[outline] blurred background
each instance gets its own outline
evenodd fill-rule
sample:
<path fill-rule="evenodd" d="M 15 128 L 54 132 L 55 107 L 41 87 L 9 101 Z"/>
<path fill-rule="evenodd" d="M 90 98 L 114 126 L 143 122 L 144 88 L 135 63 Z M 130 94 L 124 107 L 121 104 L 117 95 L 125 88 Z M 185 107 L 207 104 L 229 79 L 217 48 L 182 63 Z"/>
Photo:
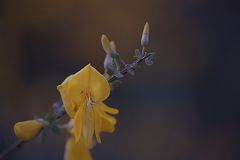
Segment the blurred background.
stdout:
<path fill-rule="evenodd" d="M 125 61 L 130 63 L 133 59 L 134 48 L 140 48 L 140 40 L 143 27 L 147 20 L 150 25 L 150 44 L 148 50 L 157 52 L 154 65 L 150 67 L 143 64 L 134 76 L 125 77 L 122 85 L 113 92 L 106 103 L 119 109 L 118 122 L 116 132 L 102 135 L 103 144 L 97 146 L 92 150 L 93 158 L 97 160 L 159 160 L 240 160 L 240 154 L 240 105 L 240 62 L 240 12 L 237 0 L 220 1 L 206 0 L 133 0 L 125 1 L 109 0 L 0 0 L 0 7 L 0 147 L 1 151 L 16 140 L 13 133 L 13 126 L 15 122 L 40 117 L 51 110 L 52 103 L 61 98 L 56 88 L 67 76 L 78 71 L 87 64 L 90 63 L 102 73 L 105 54 L 100 43 L 101 34 L 105 33 L 109 38 L 115 40 L 118 49 Z M 6 160 L 32 160 L 59 160 L 63 159 L 65 139 L 64 135 L 55 136 L 50 134 L 44 144 L 35 139 L 7 157 Z"/>

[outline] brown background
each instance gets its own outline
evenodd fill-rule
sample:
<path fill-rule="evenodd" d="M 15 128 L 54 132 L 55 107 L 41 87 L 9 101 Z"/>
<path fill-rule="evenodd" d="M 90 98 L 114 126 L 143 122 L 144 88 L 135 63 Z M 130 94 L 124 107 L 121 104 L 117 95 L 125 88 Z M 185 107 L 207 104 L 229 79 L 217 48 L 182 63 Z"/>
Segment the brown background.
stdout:
<path fill-rule="evenodd" d="M 240 87 L 239 80 L 240 36 L 239 7 L 237 1 L 189 0 L 131 0 L 127 1 L 119 0 L 38 0 L 0 0 L 0 6 L 0 151 L 16 140 L 13 134 L 12 127 L 16 121 L 26 120 L 43 115 L 50 110 L 52 103 L 60 97 L 55 87 L 67 76 L 77 71 L 90 62 L 95 67 L 103 73 L 102 65 L 105 54 L 101 47 L 100 38 L 102 33 L 106 34 L 117 43 L 118 50 L 127 62 L 131 62 L 134 49 L 139 47 L 142 28 L 147 20 L 150 24 L 150 41 L 149 50 L 157 52 L 155 63 L 152 67 L 142 66 L 134 77 L 129 76 L 124 79 L 121 87 L 115 90 L 106 102 L 110 105 L 120 108 L 116 133 L 102 135 L 103 143 L 92 150 L 94 159 L 115 160 L 148 160 L 152 159 L 171 160 L 239 160 L 239 133 L 239 103 Z M 25 146 L 21 149 L 5 158 L 11 160 L 15 159 L 56 160 L 62 159 L 65 135 L 54 136 L 50 134 L 43 145 L 36 139 Z"/>

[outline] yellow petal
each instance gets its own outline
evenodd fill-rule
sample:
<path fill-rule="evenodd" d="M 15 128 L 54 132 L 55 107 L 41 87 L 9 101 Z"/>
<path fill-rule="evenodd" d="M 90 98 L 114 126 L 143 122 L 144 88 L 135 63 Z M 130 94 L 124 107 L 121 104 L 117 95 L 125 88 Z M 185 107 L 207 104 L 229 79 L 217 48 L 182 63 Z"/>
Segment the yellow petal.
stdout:
<path fill-rule="evenodd" d="M 75 114 L 75 112 L 82 103 L 86 103 L 86 98 L 87 96 L 91 96 L 93 102 L 100 102 L 104 100 L 109 96 L 110 92 L 110 87 L 108 82 L 104 76 L 102 75 L 94 68 L 89 64 L 75 74 L 65 79 L 63 83 L 57 87 L 57 88 L 61 95 L 63 103 L 67 112 L 71 118 L 73 118 Z"/>
<path fill-rule="evenodd" d="M 72 100 L 71 99 L 71 93 L 70 95 L 68 91 L 70 90 L 68 88 L 61 85 L 60 84 L 57 88 L 60 92 L 62 99 L 65 110 L 70 117 L 73 118 L 75 114 L 75 108 L 76 108 Z"/>
<path fill-rule="evenodd" d="M 94 68 L 90 65 L 88 65 L 89 73 L 89 90 L 91 95 L 92 101 L 96 102 L 100 102 L 103 101 L 109 96 L 110 92 L 110 86 L 106 78 L 101 74 Z"/>
<path fill-rule="evenodd" d="M 102 121 L 101 128 L 101 132 L 105 132 L 112 133 L 115 129 L 115 123 L 112 123 L 112 121 L 108 121 L 110 120 L 104 117 L 101 117 L 101 123 Z"/>
<path fill-rule="evenodd" d="M 112 116 L 106 113 L 100 109 L 99 110 L 99 111 L 101 118 L 105 118 L 106 119 L 110 122 L 115 125 L 117 121 L 116 118 L 115 118 Z"/>
<path fill-rule="evenodd" d="M 95 106 L 93 106 L 94 116 L 94 126 L 96 139 L 98 143 L 101 143 L 100 134 L 99 136 L 101 128 L 101 122 L 102 124 L 100 114 L 98 111 L 98 108 Z"/>
<path fill-rule="evenodd" d="M 102 48 L 103 46 L 103 48 L 106 53 L 109 53 L 110 49 L 109 51 L 110 47 L 109 44 L 110 44 L 109 40 L 106 35 L 103 34 L 101 38 Z"/>
<path fill-rule="evenodd" d="M 82 105 L 83 106 L 80 106 L 74 118 L 74 133 L 76 141 L 77 142 L 79 141 L 82 133 L 83 123 L 84 117 L 85 119 L 84 114 L 86 107 Z"/>
<path fill-rule="evenodd" d="M 78 105 L 79 106 L 86 101 L 86 98 L 82 91 L 84 87 L 79 83 L 87 80 L 85 79 L 80 80 L 77 75 L 71 75 L 65 79 L 62 84 L 57 86 L 57 88 L 61 95 L 62 100 L 66 111 L 71 118 L 74 118 Z M 87 83 L 86 81 L 85 84 Z"/>
<path fill-rule="evenodd" d="M 103 103 L 101 103 L 100 108 L 101 109 L 106 112 L 114 115 L 119 113 L 119 110 L 115 108 L 112 108 Z"/>
<path fill-rule="evenodd" d="M 101 128 L 101 132 L 107 132 L 112 133 L 115 129 L 116 119 L 113 117 L 107 114 L 107 113 L 114 114 L 118 114 L 120 112 L 117 109 L 109 107 L 106 104 L 102 103 L 101 104 L 99 107 L 100 112 L 99 110 L 99 112 L 101 116 L 101 121 L 102 123 Z M 106 113 L 104 112 L 108 112 Z"/>
<path fill-rule="evenodd" d="M 18 139 L 25 141 L 27 141 L 35 137 L 39 133 L 43 126 L 42 123 L 39 122 L 35 120 L 29 120 L 27 121 L 18 122 L 14 125 L 14 129 L 15 135 L 16 135 Z"/>
<path fill-rule="evenodd" d="M 81 142 L 83 141 L 81 141 L 77 143 L 75 141 L 74 137 L 72 136 L 70 137 L 69 137 L 66 143 L 64 156 L 64 160 L 92 160 L 92 159 L 89 149 Z"/>
<path fill-rule="evenodd" d="M 94 116 L 93 109 L 91 108 L 87 108 L 85 112 L 84 124 L 83 129 L 83 135 L 84 141 L 87 146 L 90 146 L 92 144 L 92 140 L 94 132 Z"/>

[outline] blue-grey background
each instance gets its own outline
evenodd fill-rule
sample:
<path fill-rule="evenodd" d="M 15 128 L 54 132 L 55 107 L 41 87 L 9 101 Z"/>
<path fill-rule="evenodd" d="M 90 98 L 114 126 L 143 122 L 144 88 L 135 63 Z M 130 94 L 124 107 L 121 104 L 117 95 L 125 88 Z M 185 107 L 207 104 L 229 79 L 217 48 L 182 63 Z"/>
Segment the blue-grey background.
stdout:
<path fill-rule="evenodd" d="M 52 103 L 61 97 L 55 87 L 62 82 L 66 76 L 76 72 L 89 63 L 103 73 L 102 65 L 105 55 L 100 42 L 101 33 L 107 34 L 109 38 L 115 40 L 118 50 L 127 62 L 131 62 L 134 49 L 140 47 L 140 39 L 143 26 L 147 20 L 150 25 L 150 41 L 149 50 L 157 52 L 155 63 L 152 67 L 142 66 L 133 77 L 129 76 L 125 77 L 122 86 L 113 91 L 106 103 L 119 109 L 117 128 L 115 134 L 102 134 L 103 144 L 95 147 L 92 151 L 95 160 L 148 160 L 152 159 L 169 160 L 240 160 L 240 115 L 240 62 L 240 13 L 238 0 L 138 0 L 121 1 L 95 0 L 0 0 L 0 7 L 0 151 L 16 140 L 14 136 L 12 127 L 15 122 L 30 119 L 41 116 L 50 111 Z M 63 160 L 63 155 L 65 139 L 64 135 L 55 136 L 50 134 L 43 145 L 37 139 L 25 145 L 19 150 L 8 156 L 5 160 L 54 160 Z"/>

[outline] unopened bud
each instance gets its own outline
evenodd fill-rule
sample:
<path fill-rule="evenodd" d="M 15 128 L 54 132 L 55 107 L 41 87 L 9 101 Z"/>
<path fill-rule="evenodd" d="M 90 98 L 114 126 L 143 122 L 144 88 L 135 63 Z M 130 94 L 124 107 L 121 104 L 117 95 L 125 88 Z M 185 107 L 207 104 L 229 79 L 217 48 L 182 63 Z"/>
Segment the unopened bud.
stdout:
<path fill-rule="evenodd" d="M 18 139 L 25 141 L 27 141 L 33 138 L 37 135 L 38 135 L 39 131 L 42 129 L 43 126 L 44 125 L 36 120 L 29 120 L 27 121 L 17 122 L 14 126 L 14 132 Z"/>
<path fill-rule="evenodd" d="M 109 40 L 106 35 L 103 34 L 101 38 L 101 40 L 102 46 L 105 52 L 109 54 L 110 52 L 110 44 Z"/>
<path fill-rule="evenodd" d="M 108 54 L 107 54 L 104 60 L 104 65 L 103 63 L 105 70 L 111 69 L 110 70 L 114 69 L 113 68 L 113 62 L 111 56 Z"/>
<path fill-rule="evenodd" d="M 114 53 L 112 54 L 117 53 L 116 50 L 116 45 L 114 41 L 111 41 L 109 47 L 110 45 L 110 49 L 111 53 Z"/>
<path fill-rule="evenodd" d="M 149 25 L 147 21 L 144 27 L 141 39 L 141 45 L 143 46 L 147 46 L 149 42 Z"/>

